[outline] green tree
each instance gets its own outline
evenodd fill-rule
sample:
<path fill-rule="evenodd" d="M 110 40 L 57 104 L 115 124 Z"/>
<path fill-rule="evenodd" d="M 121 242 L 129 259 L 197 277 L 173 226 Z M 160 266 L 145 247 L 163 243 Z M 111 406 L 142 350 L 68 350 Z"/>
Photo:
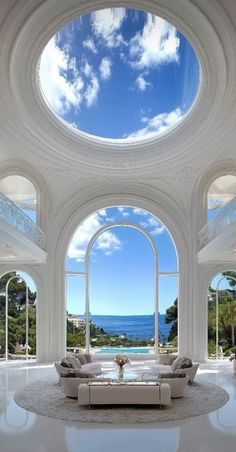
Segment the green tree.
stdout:
<path fill-rule="evenodd" d="M 231 278 L 236 278 L 236 272 L 232 271 L 222 272 L 222 274 L 227 280 L 231 288 L 219 290 L 218 307 L 218 330 L 219 344 L 223 346 L 225 351 L 235 345 L 235 333 L 236 311 L 236 281 Z M 216 325 L 217 321 L 216 316 L 216 291 L 210 285 L 208 295 L 208 341 L 209 345 L 208 349 L 210 354 L 209 346 L 212 352 L 213 348 L 210 344 L 215 343 L 216 339 Z"/>
<path fill-rule="evenodd" d="M 25 308 L 26 296 L 26 287 L 24 281 L 19 281 L 20 276 L 15 272 L 9 272 L 0 279 L 0 356 L 4 356 L 5 352 L 5 295 L 6 285 L 10 278 L 15 277 L 10 283 L 8 292 L 9 296 L 8 317 L 8 349 L 10 353 L 16 353 L 16 348 L 18 344 L 22 347 L 24 347 L 26 340 L 26 312 Z M 28 292 L 29 298 L 28 316 L 29 324 L 29 347 L 30 345 L 29 353 L 34 354 L 36 353 L 36 307 L 35 303 L 36 296 L 36 292 L 32 292 L 29 288 Z M 16 276 L 19 276 L 18 280 Z"/>
<path fill-rule="evenodd" d="M 172 341 L 177 337 L 178 333 L 178 298 L 176 298 L 173 305 L 166 310 L 166 314 L 165 321 L 166 324 L 172 323 L 172 324 L 168 338 L 169 341 Z"/>

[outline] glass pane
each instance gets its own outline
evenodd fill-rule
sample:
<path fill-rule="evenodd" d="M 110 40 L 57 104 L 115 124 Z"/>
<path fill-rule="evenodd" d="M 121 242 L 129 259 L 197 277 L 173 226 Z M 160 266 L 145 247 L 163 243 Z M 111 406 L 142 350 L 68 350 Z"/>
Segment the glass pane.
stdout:
<path fill-rule="evenodd" d="M 91 266 L 91 305 L 90 303 L 92 325 L 91 330 L 91 345 L 97 347 L 98 351 L 104 346 L 113 347 L 115 351 L 117 347 L 136 347 L 147 352 L 147 347 L 153 346 L 154 330 L 154 284 L 155 272 L 153 251 L 147 238 L 141 233 L 131 228 L 118 227 L 109 232 L 109 236 L 105 233 L 99 242 L 94 244 L 93 255 Z M 112 251 L 103 252 L 112 240 L 116 245 Z"/>
<path fill-rule="evenodd" d="M 177 314 L 178 292 L 178 284 L 179 280 L 178 276 L 163 276 L 165 275 L 159 277 L 159 332 L 160 348 L 160 352 L 169 351 L 177 351 L 178 342 L 177 327 L 177 321 L 178 323 Z"/>
<path fill-rule="evenodd" d="M 212 281 L 209 287 L 208 298 L 208 353 L 210 358 L 222 358 L 227 357 L 236 352 L 236 271 L 226 271 L 216 276 Z M 217 301 L 217 292 L 218 294 L 218 304 Z M 218 317 L 217 314 L 217 309 L 218 311 Z"/>
<path fill-rule="evenodd" d="M 85 348 L 85 282 L 86 282 L 85 278 L 79 275 L 67 275 L 67 350 L 71 351 L 77 348 Z"/>
<path fill-rule="evenodd" d="M 29 315 L 28 355 L 35 358 L 36 352 L 36 288 L 32 278 L 24 272 L 12 272 L 3 276 L 0 281 L 1 297 L 0 326 L 0 330 L 1 350 L 5 351 L 5 343 L 3 343 L 3 339 L 5 336 L 5 330 L 3 333 L 3 325 L 5 329 L 5 294 L 7 282 L 11 279 L 11 280 L 8 286 L 8 359 L 16 359 L 26 356 L 26 283 L 28 287 Z"/>

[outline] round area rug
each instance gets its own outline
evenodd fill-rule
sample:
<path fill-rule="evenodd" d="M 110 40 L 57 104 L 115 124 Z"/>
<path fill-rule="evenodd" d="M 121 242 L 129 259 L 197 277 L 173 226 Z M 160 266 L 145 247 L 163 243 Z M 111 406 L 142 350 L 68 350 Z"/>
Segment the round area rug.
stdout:
<path fill-rule="evenodd" d="M 218 386 L 210 383 L 194 383 L 187 388 L 186 394 L 183 398 L 177 399 L 171 399 L 171 406 L 159 408 L 155 406 L 96 406 L 91 408 L 78 406 L 77 400 L 66 398 L 62 388 L 57 382 L 37 381 L 17 391 L 14 397 L 15 402 L 20 406 L 25 409 L 41 415 L 63 420 L 92 423 L 143 423 L 168 421 L 192 417 L 204 414 L 215 410 L 221 407 L 227 402 L 229 397 L 227 392 Z"/>

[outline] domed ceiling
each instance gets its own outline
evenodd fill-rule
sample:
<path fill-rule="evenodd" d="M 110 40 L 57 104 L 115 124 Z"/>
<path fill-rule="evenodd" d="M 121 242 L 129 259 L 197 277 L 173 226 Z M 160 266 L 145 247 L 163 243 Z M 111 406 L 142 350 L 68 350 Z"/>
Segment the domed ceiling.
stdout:
<path fill-rule="evenodd" d="M 127 140 L 144 138 L 159 135 L 167 131 L 183 119 L 191 108 L 199 90 L 200 70 L 198 57 L 187 39 L 172 25 L 159 17 L 140 10 L 123 8 L 111 8 L 97 11 L 78 17 L 58 30 L 45 47 L 40 60 L 39 74 L 41 87 L 45 99 L 51 110 L 65 122 L 72 130 L 78 129 L 91 135 L 107 138 Z"/>

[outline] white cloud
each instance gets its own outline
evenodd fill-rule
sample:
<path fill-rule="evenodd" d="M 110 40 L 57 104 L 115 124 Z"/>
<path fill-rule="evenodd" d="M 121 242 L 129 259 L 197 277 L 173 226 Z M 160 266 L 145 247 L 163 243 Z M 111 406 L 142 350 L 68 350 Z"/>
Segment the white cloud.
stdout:
<path fill-rule="evenodd" d="M 97 36 L 102 38 L 107 46 L 111 48 L 116 47 L 123 43 L 123 39 L 122 34 L 118 32 L 121 28 L 122 24 L 126 17 L 126 8 L 111 8 L 103 10 L 94 12 L 91 15 L 91 23 L 93 31 Z"/>
<path fill-rule="evenodd" d="M 96 101 L 98 96 L 98 94 L 100 87 L 98 79 L 95 75 L 92 75 L 90 82 L 87 87 L 84 96 L 86 101 L 87 107 L 91 107 Z"/>
<path fill-rule="evenodd" d="M 72 106 L 78 108 L 79 108 L 83 98 L 83 93 L 84 83 L 76 68 L 76 63 L 75 58 L 70 59 L 68 55 L 56 45 L 55 37 L 53 37 L 46 46 L 42 54 L 40 62 L 40 68 L 39 72 L 40 76 L 40 80 L 43 92 L 48 102 L 55 112 L 62 115 L 68 111 Z M 72 72 L 71 80 L 68 80 L 67 74 L 69 70 Z"/>
<path fill-rule="evenodd" d="M 95 54 L 97 53 L 97 50 L 94 42 L 92 38 L 88 37 L 87 39 L 82 42 L 83 46 L 91 51 Z"/>
<path fill-rule="evenodd" d="M 140 69 L 145 68 L 154 67 L 167 62 L 178 62 L 179 57 L 178 53 L 179 45 L 179 39 L 177 36 L 177 29 L 164 20 L 156 16 L 147 13 L 147 19 L 142 32 L 137 32 L 130 42 L 130 56 L 131 60 L 130 62 L 133 67 Z"/>
<path fill-rule="evenodd" d="M 103 217 L 106 217 L 107 215 L 106 209 L 102 209 L 100 210 L 99 211 L 99 215 Z"/>
<path fill-rule="evenodd" d="M 94 214 L 89 216 L 79 227 L 76 231 L 73 237 L 68 250 L 68 258 L 75 259 L 79 262 L 84 261 L 86 250 L 89 242 L 93 235 L 104 225 L 105 213 L 105 209 L 102 210 Z M 109 231 L 105 231 L 102 235 L 99 236 L 95 243 L 95 248 L 102 250 L 106 255 L 110 255 L 115 251 L 120 250 L 122 246 L 122 242 L 120 240 L 113 232 Z"/>
<path fill-rule="evenodd" d="M 178 108 L 168 113 L 162 113 L 155 116 L 151 118 L 146 117 L 141 119 L 142 122 L 146 123 L 146 126 L 124 137 L 124 139 L 137 138 L 152 136 L 163 132 L 181 120 L 184 116 L 184 115 L 179 107 Z"/>
<path fill-rule="evenodd" d="M 152 228 L 150 232 L 151 232 L 152 235 L 154 235 L 162 233 L 164 230 L 165 229 L 163 224 L 156 218 L 152 216 L 151 215 L 148 219 L 148 223 L 151 228 Z"/>
<path fill-rule="evenodd" d="M 155 217 L 147 213 L 148 218 L 140 223 L 143 227 L 143 228 L 148 229 L 151 234 L 154 235 L 161 234 L 165 229 L 164 225 Z"/>
<path fill-rule="evenodd" d="M 152 86 L 152 84 L 144 79 L 143 75 L 141 73 L 137 78 L 135 82 L 136 85 L 139 91 L 145 91 L 148 86 Z"/>
<path fill-rule="evenodd" d="M 108 57 L 104 57 L 101 62 L 99 69 L 102 81 L 103 80 L 108 80 L 111 76 L 111 72 L 112 62 L 110 58 Z"/>
<path fill-rule="evenodd" d="M 89 64 L 87 60 L 88 59 L 84 59 L 83 63 L 84 63 L 82 67 L 82 70 L 86 77 L 91 77 L 91 76 L 93 73 L 93 69 L 92 65 Z"/>
<path fill-rule="evenodd" d="M 137 215 L 147 216 L 148 214 L 148 212 L 140 208 L 133 208 L 133 213 Z"/>
<path fill-rule="evenodd" d="M 115 251 L 120 250 L 122 244 L 120 240 L 115 234 L 108 230 L 109 231 L 106 231 L 98 238 L 97 249 L 103 250 L 105 254 L 106 255 L 110 255 Z"/>
<path fill-rule="evenodd" d="M 130 214 L 130 212 L 126 210 L 126 208 L 122 206 L 118 206 L 117 209 L 119 211 L 123 217 L 128 217 Z"/>

